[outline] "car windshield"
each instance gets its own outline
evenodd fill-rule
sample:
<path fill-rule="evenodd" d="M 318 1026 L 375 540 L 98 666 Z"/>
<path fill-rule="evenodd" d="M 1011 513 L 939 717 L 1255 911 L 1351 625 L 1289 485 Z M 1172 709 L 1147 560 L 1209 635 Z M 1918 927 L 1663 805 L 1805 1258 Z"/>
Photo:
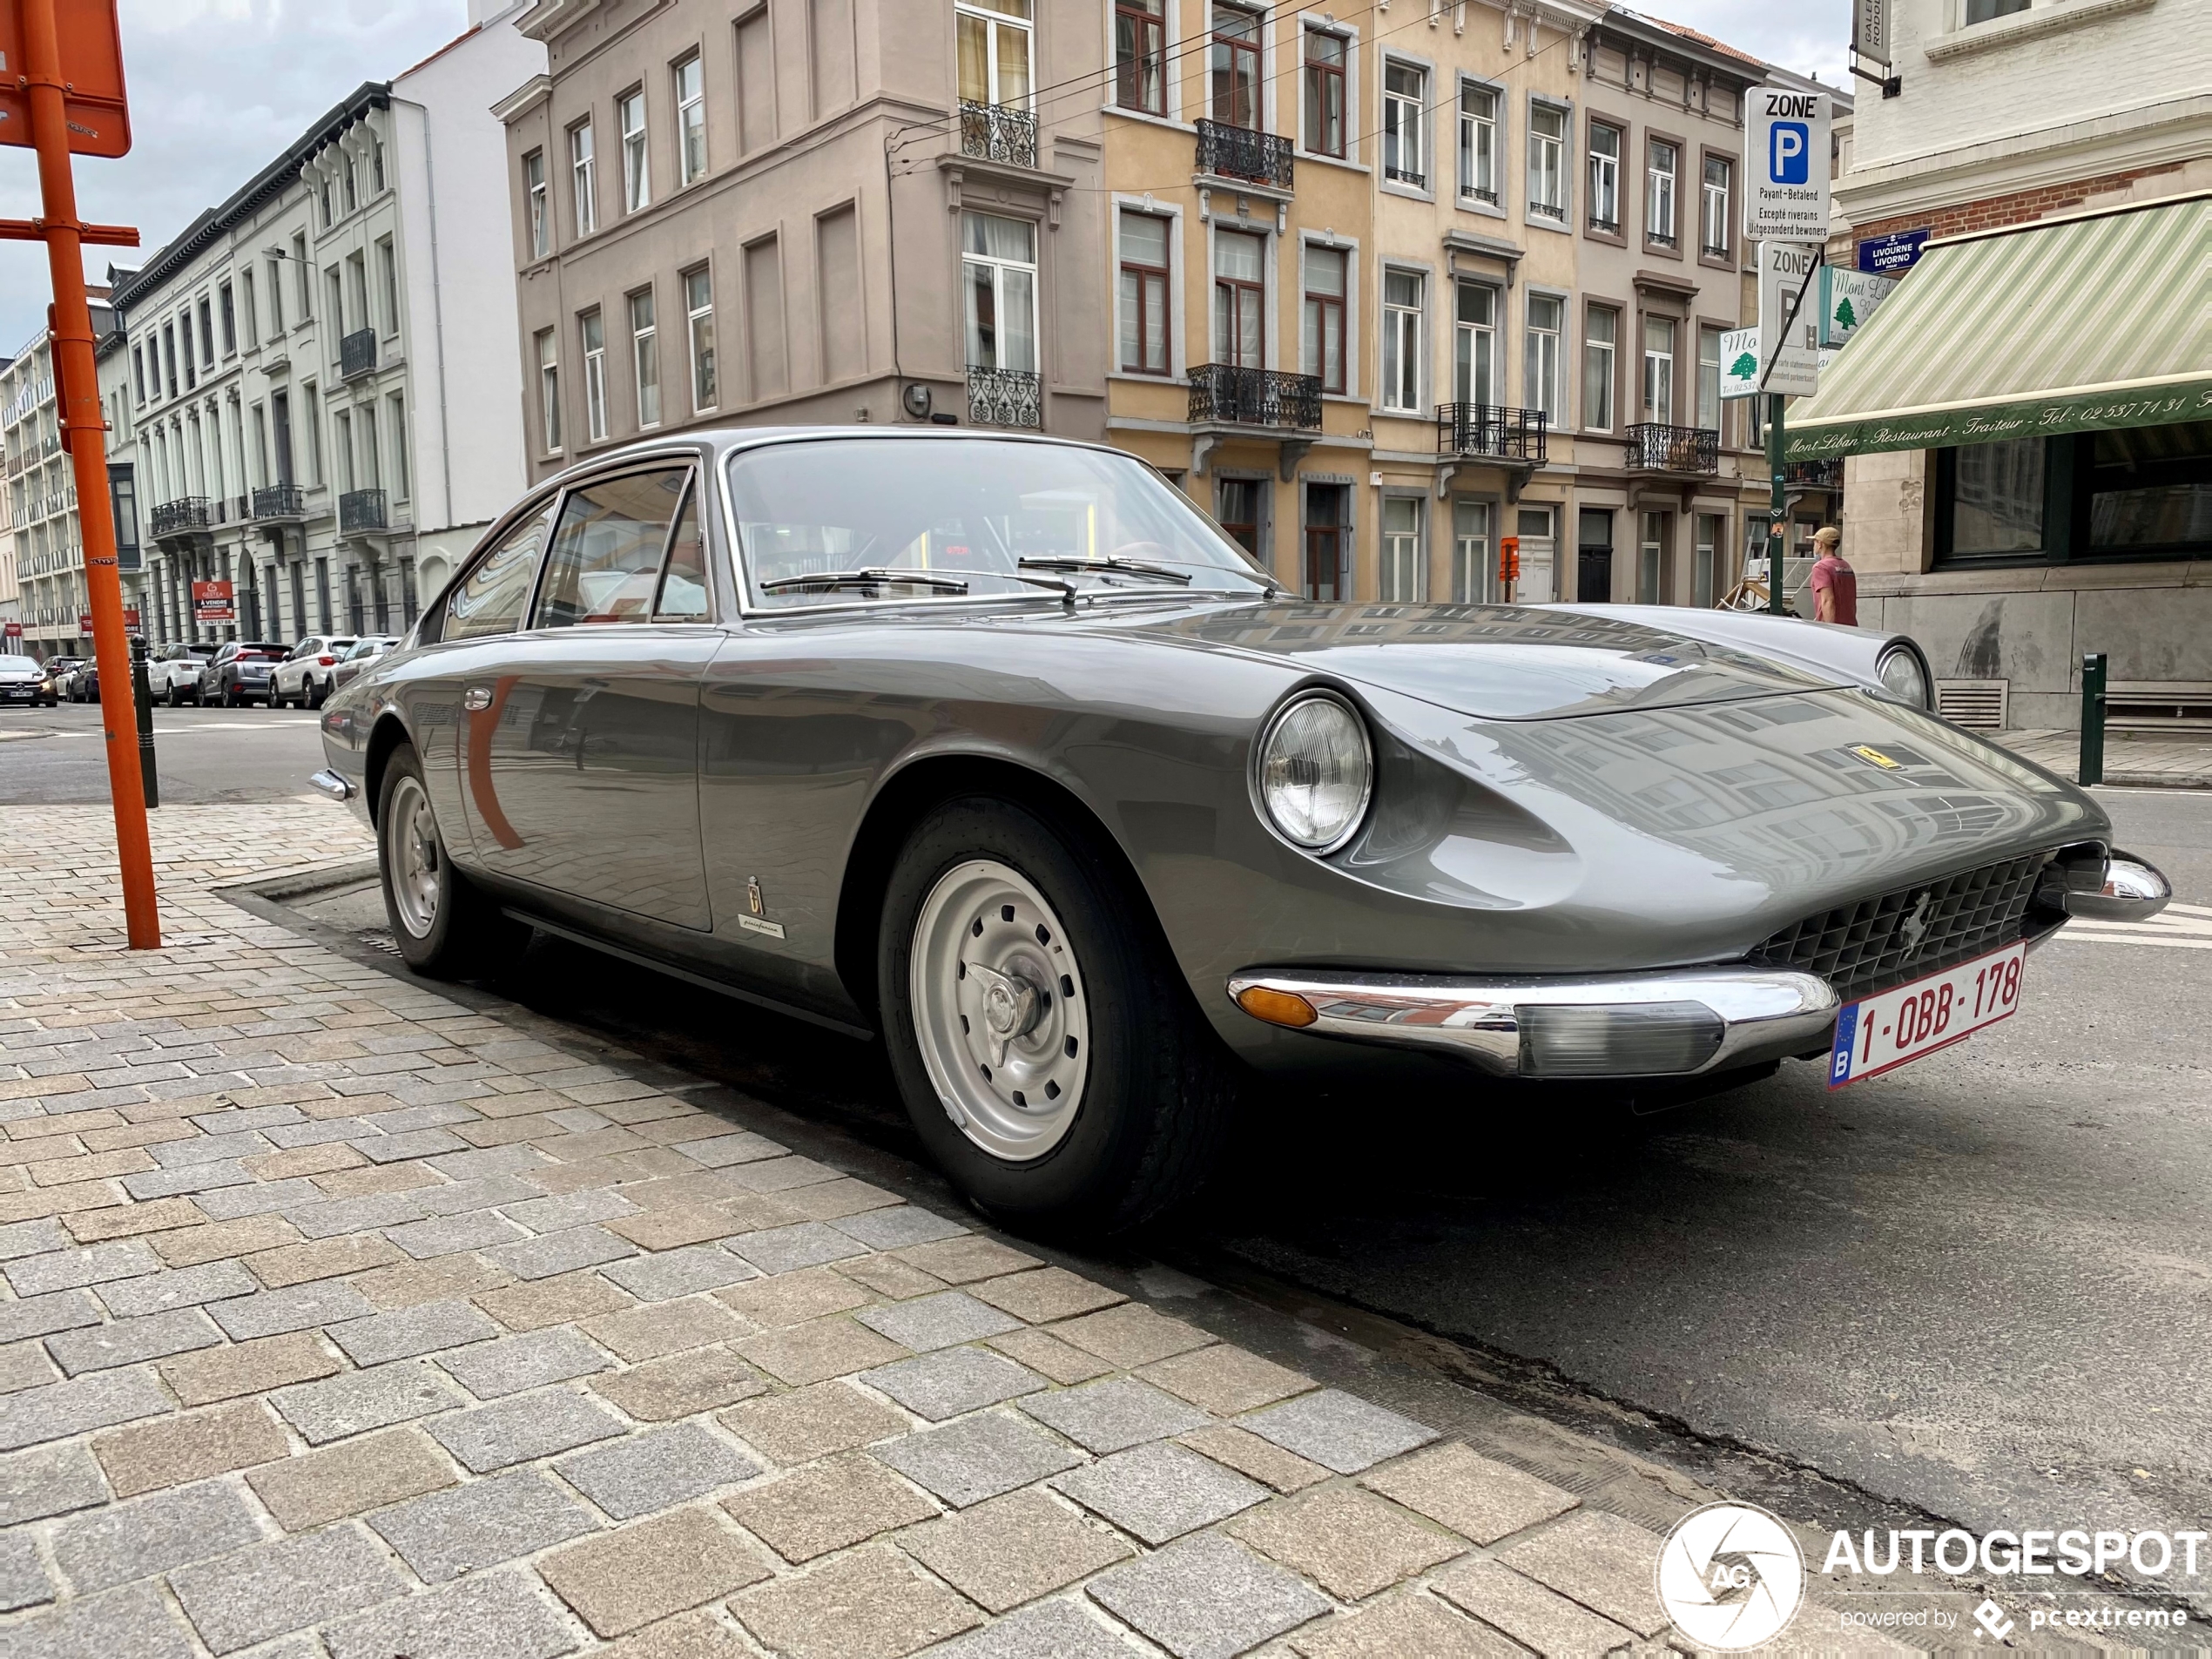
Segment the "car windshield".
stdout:
<path fill-rule="evenodd" d="M 753 604 L 774 608 L 843 602 L 882 593 L 906 599 L 929 590 L 914 583 L 792 585 L 768 591 L 770 584 L 877 570 L 930 577 L 937 591 L 1001 597 L 1061 581 L 1098 590 L 1255 592 L 1271 584 L 1242 550 L 1157 474 L 1133 458 L 1085 448 L 1013 441 L 921 440 L 833 440 L 771 445 L 732 455 L 726 472 Z"/>
<path fill-rule="evenodd" d="M 38 671 L 39 665 L 36 660 L 27 656 L 8 654 L 0 656 L 0 672 L 18 673 Z"/>

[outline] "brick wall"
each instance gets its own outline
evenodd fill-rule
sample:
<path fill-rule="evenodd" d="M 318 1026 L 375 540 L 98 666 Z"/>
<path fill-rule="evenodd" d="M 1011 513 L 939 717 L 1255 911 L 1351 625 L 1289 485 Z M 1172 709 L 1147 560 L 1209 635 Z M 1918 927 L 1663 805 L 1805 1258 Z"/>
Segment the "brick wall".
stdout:
<path fill-rule="evenodd" d="M 1987 198 L 1922 212 L 1890 217 L 1852 226 L 1854 238 L 1861 241 L 1893 233 L 1926 226 L 1936 239 L 2031 222 L 2083 206 L 2094 199 L 2128 191 L 2136 181 L 2161 174 L 2179 174 L 2185 164 L 2175 162 L 2160 165 L 2141 167 Z"/>

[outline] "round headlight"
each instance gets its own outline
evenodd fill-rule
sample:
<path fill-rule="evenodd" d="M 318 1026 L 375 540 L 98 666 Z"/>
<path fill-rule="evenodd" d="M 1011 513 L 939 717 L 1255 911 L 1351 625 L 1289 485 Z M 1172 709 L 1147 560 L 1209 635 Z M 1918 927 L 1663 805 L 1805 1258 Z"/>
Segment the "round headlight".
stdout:
<path fill-rule="evenodd" d="M 1363 722 L 1346 703 L 1332 694 L 1312 693 L 1293 699 L 1278 711 L 1262 738 L 1257 780 L 1259 799 L 1271 825 L 1284 838 L 1309 851 L 1324 853 L 1341 845 L 1356 829 L 1365 812 L 1372 783 L 1372 755 Z"/>
<path fill-rule="evenodd" d="M 1918 652 L 1909 646 L 1894 643 L 1885 651 L 1878 663 L 1878 676 L 1885 685 L 1900 698 L 1919 708 L 1931 710 L 1934 707 L 1930 682 Z"/>

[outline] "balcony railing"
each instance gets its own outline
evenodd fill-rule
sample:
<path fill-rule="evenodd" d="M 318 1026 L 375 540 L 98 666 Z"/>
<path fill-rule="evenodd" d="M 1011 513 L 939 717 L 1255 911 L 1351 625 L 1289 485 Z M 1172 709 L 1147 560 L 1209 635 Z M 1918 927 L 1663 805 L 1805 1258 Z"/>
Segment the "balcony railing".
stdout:
<path fill-rule="evenodd" d="M 157 538 L 179 535 L 195 529 L 204 529 L 210 524 L 212 518 L 211 504 L 207 498 L 193 496 L 180 498 L 156 505 L 151 515 L 152 530 Z"/>
<path fill-rule="evenodd" d="M 339 519 L 341 531 L 380 531 L 388 528 L 386 492 L 379 488 L 345 492 L 339 497 Z"/>
<path fill-rule="evenodd" d="M 1322 421 L 1322 383 L 1319 376 L 1207 363 L 1190 368 L 1188 419 L 1193 423 L 1226 423 L 1297 429 L 1318 429 Z"/>
<path fill-rule="evenodd" d="M 1620 222 L 1617 217 L 1605 217 L 1594 212 L 1589 216 L 1588 227 L 1592 232 L 1607 235 L 1619 235 L 1621 228 Z"/>
<path fill-rule="evenodd" d="M 1015 107 L 962 98 L 960 108 L 961 152 L 967 156 L 1033 169 L 1037 166 L 1037 131 L 1035 113 Z"/>
<path fill-rule="evenodd" d="M 1415 189 L 1426 189 L 1427 185 L 1426 174 L 1421 171 L 1396 165 L 1386 165 L 1384 176 L 1387 181 L 1403 184 Z"/>
<path fill-rule="evenodd" d="M 1804 487 L 1832 490 L 1842 488 L 1844 467 L 1841 458 L 1824 459 L 1785 463 L 1784 475 L 1785 483 Z"/>
<path fill-rule="evenodd" d="M 1294 164 L 1291 141 L 1283 137 L 1203 118 L 1197 121 L 1197 165 L 1198 172 L 1287 190 L 1292 188 Z"/>
<path fill-rule="evenodd" d="M 972 424 L 1001 427 L 1038 428 L 1042 427 L 1042 377 L 1035 372 L 970 366 L 968 370 L 968 419 Z"/>
<path fill-rule="evenodd" d="M 1567 220 L 1567 212 L 1564 204 L 1532 199 L 1527 204 L 1527 212 L 1533 216 L 1551 220 L 1564 225 Z"/>
<path fill-rule="evenodd" d="M 256 520 L 273 520 L 304 517 L 304 490 L 297 484 L 278 484 L 255 489 L 252 497 L 252 516 Z"/>
<path fill-rule="evenodd" d="M 372 371 L 377 367 L 377 338 L 374 327 L 367 327 L 343 335 L 341 344 L 342 377 L 349 379 Z"/>
<path fill-rule="evenodd" d="M 1630 469 L 1683 474 L 1715 474 L 1718 469 L 1718 432 L 1714 429 L 1639 422 L 1625 428 L 1629 451 L 1624 464 Z"/>
<path fill-rule="evenodd" d="M 1672 249 L 1678 246 L 1678 237 L 1672 233 L 1647 231 L 1645 239 L 1647 243 L 1652 246 Z"/>
<path fill-rule="evenodd" d="M 1546 461 L 1548 417 L 1545 411 L 1455 401 L 1436 406 L 1438 450 L 1440 455 L 1493 456 L 1541 464 Z"/>

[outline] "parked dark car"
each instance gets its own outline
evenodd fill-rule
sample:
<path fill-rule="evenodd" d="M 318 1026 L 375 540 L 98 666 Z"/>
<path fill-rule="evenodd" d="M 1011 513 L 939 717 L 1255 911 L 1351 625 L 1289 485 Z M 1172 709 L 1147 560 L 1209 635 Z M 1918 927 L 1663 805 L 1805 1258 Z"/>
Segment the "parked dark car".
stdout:
<path fill-rule="evenodd" d="M 395 941 L 416 970 L 452 976 L 503 961 L 533 925 L 842 1032 L 880 1037 L 919 1135 L 972 1200 L 1009 1221 L 1125 1227 L 1192 1192 L 1223 1143 L 1229 1103 L 1253 1074 L 1336 1080 L 1372 1119 L 1399 1089 L 1444 1091 L 1479 1109 L 1544 1109 L 1540 1084 L 1720 1088 L 1801 1056 L 1859 1076 L 1861 1030 L 1908 1058 L 1905 1020 L 1858 1022 L 1881 998 L 1954 969 L 1976 982 L 1975 1022 L 2016 1006 L 2021 953 L 2076 914 L 2148 915 L 2165 901 L 2158 873 L 2111 852 L 2109 821 L 2092 797 L 1903 699 L 1864 670 L 1881 654 L 1854 634 L 1770 618 L 1784 655 L 1694 638 L 1659 607 L 1635 618 L 1509 607 L 1307 602 L 1287 594 L 1164 478 L 1123 451 L 988 434 L 752 428 L 631 447 L 542 484 L 496 524 L 405 640 L 325 706 L 320 788 L 371 817 Z"/>
<path fill-rule="evenodd" d="M 71 681 L 78 671 L 86 665 L 87 659 L 67 656 L 56 656 L 46 658 L 43 664 L 44 696 L 49 706 L 56 706 L 69 697 Z"/>
<path fill-rule="evenodd" d="M 36 706 L 42 703 L 51 705 L 53 699 L 45 686 L 46 671 L 37 660 L 24 654 L 0 654 L 0 705 L 11 705 Z"/>
<path fill-rule="evenodd" d="M 279 642 L 227 642 L 218 648 L 202 679 L 203 696 L 213 698 L 227 708 L 257 701 L 273 706 L 272 678 L 275 666 L 287 656 L 290 649 Z"/>

